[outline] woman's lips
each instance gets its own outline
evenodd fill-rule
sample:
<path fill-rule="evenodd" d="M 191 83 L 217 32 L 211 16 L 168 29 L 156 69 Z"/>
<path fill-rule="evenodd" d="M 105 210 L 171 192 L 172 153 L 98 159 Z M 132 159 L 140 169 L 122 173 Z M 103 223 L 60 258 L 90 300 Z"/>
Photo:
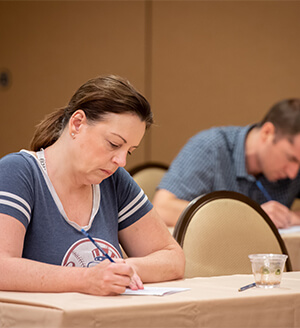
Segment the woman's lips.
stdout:
<path fill-rule="evenodd" d="M 114 172 L 113 171 L 102 169 L 101 170 L 101 171 L 108 175 L 110 175 Z"/>

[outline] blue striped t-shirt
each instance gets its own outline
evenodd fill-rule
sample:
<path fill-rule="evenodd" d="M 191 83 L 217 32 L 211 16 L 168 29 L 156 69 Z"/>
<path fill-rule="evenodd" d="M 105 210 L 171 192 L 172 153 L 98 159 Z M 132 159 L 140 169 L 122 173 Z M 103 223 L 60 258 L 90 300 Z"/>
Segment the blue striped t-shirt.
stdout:
<path fill-rule="evenodd" d="M 0 212 L 8 215 L 20 221 L 26 229 L 23 253 L 24 258 L 52 264 L 70 266 L 92 266 L 105 259 L 99 251 L 80 231 L 80 227 L 75 223 L 69 220 L 65 213 L 58 197 L 40 161 L 32 153 L 25 151 L 10 154 L 0 159 Z M 124 168 L 119 168 L 113 175 L 104 180 L 98 185 L 93 185 L 93 207 L 89 224 L 85 228 L 89 233 L 112 258 L 122 257 L 118 239 L 118 231 L 131 225 L 152 209 L 152 205 L 145 194 Z"/>

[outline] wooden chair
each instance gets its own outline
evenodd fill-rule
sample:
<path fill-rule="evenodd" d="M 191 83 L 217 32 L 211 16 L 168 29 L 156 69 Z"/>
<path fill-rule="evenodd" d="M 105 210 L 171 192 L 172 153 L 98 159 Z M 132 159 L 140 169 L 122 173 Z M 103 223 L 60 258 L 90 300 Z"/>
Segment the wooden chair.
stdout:
<path fill-rule="evenodd" d="M 274 224 L 268 216 L 256 202 L 241 194 L 230 191 L 216 191 L 211 193 L 195 198 L 186 208 L 181 215 L 174 229 L 173 235 L 183 249 L 186 257 L 186 266 L 185 277 L 226 275 L 237 274 L 248 274 L 252 272 L 250 261 L 248 257 L 249 254 L 265 253 L 288 254 L 285 245 Z M 291 271 L 291 265 L 289 257 L 286 263 L 286 271 Z"/>

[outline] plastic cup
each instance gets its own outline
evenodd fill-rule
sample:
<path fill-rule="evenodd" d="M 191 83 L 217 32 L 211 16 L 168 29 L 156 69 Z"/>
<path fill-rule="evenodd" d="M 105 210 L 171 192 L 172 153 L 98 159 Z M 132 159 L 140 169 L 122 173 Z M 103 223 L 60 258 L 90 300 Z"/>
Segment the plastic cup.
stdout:
<path fill-rule="evenodd" d="M 255 280 L 256 286 L 262 288 L 270 288 L 279 287 L 281 282 L 282 274 L 286 260 L 289 256 L 282 254 L 252 254 L 248 256 L 251 262 L 253 275 Z"/>

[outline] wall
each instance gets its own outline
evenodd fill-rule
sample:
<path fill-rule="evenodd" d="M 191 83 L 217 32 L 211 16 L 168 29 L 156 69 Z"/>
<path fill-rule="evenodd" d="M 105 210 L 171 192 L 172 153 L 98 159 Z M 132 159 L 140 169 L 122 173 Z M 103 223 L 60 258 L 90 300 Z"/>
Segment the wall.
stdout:
<path fill-rule="evenodd" d="M 288 97 L 300 97 L 299 77 L 300 73 L 300 42 L 298 42 L 298 33 L 300 29 L 300 2 L 283 1 L 153 1 L 152 102 L 158 127 L 152 130 L 152 158 L 169 163 L 189 137 L 201 130 L 220 125 L 243 125 L 259 121 L 275 102 Z"/>
<path fill-rule="evenodd" d="M 127 77 L 141 92 L 145 92 L 145 2 L 69 1 L 42 1 L 6 2 L 0 1 L 0 36 L 1 40 L 0 63 L 0 68 L 7 68 L 11 71 L 12 83 L 10 88 L 0 90 L 1 121 L 0 126 L 0 156 L 13 151 L 28 147 L 35 126 L 45 115 L 54 109 L 66 105 L 76 89 L 87 80 L 101 74 L 107 74 L 111 73 Z M 140 162 L 144 160 L 143 145 L 135 154 L 135 160 Z"/>
<path fill-rule="evenodd" d="M 54 109 L 65 105 L 77 87 L 88 79 L 100 74 L 113 73 L 127 77 L 151 101 L 156 123 L 138 150 L 129 160 L 127 168 L 149 160 L 170 163 L 187 139 L 200 130 L 216 125 L 246 124 L 258 121 L 273 103 L 284 98 L 300 96 L 298 77 L 300 76 L 300 45 L 298 38 L 300 27 L 300 2 L 296 1 L 61 1 L 6 1 L 0 1 L 0 69 L 8 68 L 12 76 L 12 85 L 6 89 L 0 88 L 1 121 L 0 126 L 0 156 L 23 148 L 27 148 L 35 126 L 44 115 Z"/>

